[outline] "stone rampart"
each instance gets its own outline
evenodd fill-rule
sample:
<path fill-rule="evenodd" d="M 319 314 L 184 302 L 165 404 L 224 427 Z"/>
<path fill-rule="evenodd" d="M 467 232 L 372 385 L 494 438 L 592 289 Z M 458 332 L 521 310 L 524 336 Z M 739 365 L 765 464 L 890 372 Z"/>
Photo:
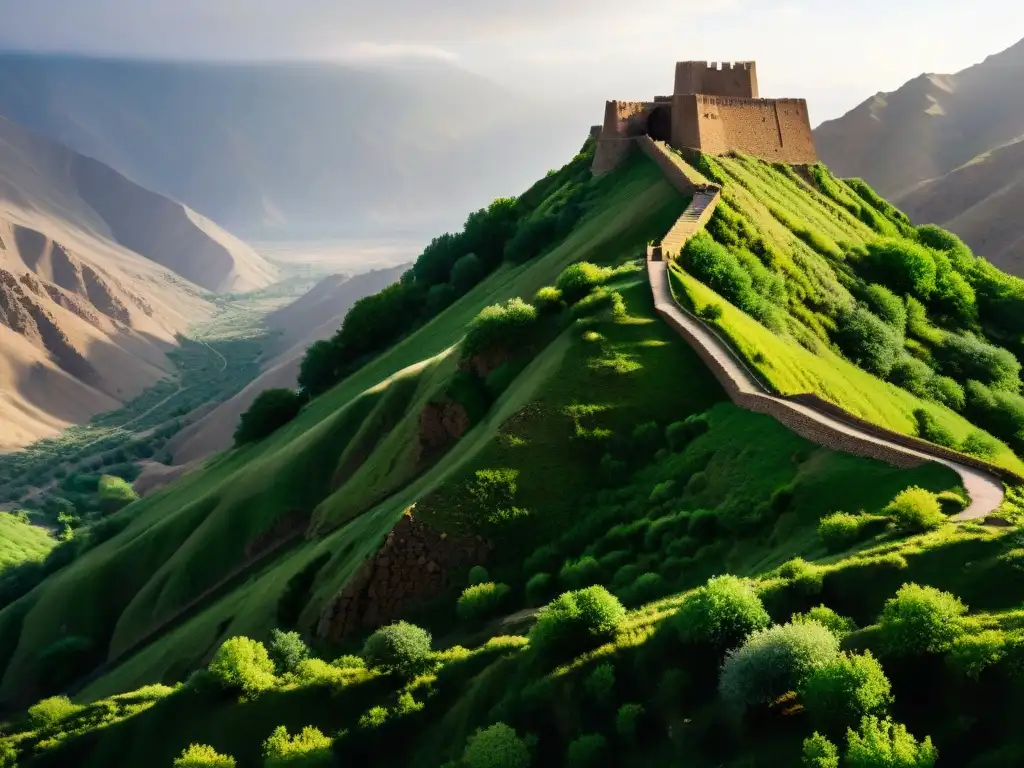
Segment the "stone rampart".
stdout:
<path fill-rule="evenodd" d="M 720 64 L 715 62 L 687 61 L 676 63 L 674 94 L 697 94 L 701 93 L 726 96 L 757 98 L 759 93 L 755 62 L 724 62 Z"/>
<path fill-rule="evenodd" d="M 754 99 L 701 95 L 677 96 L 674 103 L 674 113 L 680 119 L 673 125 L 673 144 L 717 155 L 735 151 L 760 157 L 772 162 L 813 163 L 817 160 L 806 102 L 801 99 Z"/>

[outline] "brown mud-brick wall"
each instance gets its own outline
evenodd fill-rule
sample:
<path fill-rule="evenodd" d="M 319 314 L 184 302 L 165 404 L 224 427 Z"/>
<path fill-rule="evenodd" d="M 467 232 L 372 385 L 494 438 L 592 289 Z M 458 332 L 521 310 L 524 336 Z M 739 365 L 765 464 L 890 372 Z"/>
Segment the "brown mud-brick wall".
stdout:
<path fill-rule="evenodd" d="M 317 630 L 317 638 L 338 641 L 355 633 L 371 630 L 400 618 L 410 608 L 453 591 L 457 585 L 456 578 L 464 574 L 469 567 L 485 563 L 490 549 L 489 544 L 479 536 L 451 537 L 436 530 L 406 513 L 389 534 L 383 546 L 330 602 L 321 614 Z"/>
<path fill-rule="evenodd" d="M 704 94 L 743 98 L 758 98 L 759 92 L 755 62 L 723 62 L 722 64 L 693 61 L 676 63 L 674 94 Z"/>

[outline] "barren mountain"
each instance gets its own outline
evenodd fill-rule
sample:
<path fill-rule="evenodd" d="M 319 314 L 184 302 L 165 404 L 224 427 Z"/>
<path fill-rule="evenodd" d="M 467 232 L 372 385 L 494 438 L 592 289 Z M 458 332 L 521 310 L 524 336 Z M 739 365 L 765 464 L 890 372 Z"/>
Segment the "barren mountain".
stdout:
<path fill-rule="evenodd" d="M 164 352 L 176 343 L 175 336 L 208 315 L 212 307 L 192 279 L 212 288 L 235 288 L 262 285 L 271 280 L 275 269 L 237 240 L 183 206 L 141 188 L 105 166 L 0 119 L 0 425 L 0 450 L 7 450 L 53 434 L 100 411 L 113 409 L 171 371 Z"/>
<path fill-rule="evenodd" d="M 1020 246 L 1024 231 L 1017 214 L 1024 199 L 1019 180 L 1024 177 L 1024 149 L 1017 143 L 1024 135 L 1024 41 L 954 75 L 923 74 L 891 93 L 878 93 L 842 117 L 822 124 L 814 133 L 820 157 L 838 175 L 863 177 L 884 195 L 894 198 L 918 223 L 938 223 L 960 234 L 973 248 L 1012 273 L 1024 274 Z"/>
<path fill-rule="evenodd" d="M 429 233 L 461 223 L 466 213 L 498 196 L 519 192 L 568 151 L 576 150 L 584 127 L 561 105 L 540 105 L 451 64 L 428 61 L 366 65 L 319 63 L 282 63 L 250 65 L 115 60 L 0 54 L 0 114 L 116 168 L 140 184 L 181 201 L 245 237 L 310 238 L 379 230 Z"/>
<path fill-rule="evenodd" d="M 260 392 L 273 388 L 295 388 L 303 354 L 313 342 L 330 337 L 337 331 L 351 306 L 361 298 L 377 292 L 398 279 L 411 265 L 407 264 L 390 269 L 376 270 L 355 276 L 335 275 L 326 277 L 299 299 L 267 316 L 267 327 L 280 332 L 276 346 L 278 353 L 269 357 L 260 376 L 234 397 L 226 401 L 182 432 L 171 441 L 175 464 L 179 465 L 194 462 L 229 447 L 240 417 Z M 162 484 L 155 480 L 148 491 Z"/>

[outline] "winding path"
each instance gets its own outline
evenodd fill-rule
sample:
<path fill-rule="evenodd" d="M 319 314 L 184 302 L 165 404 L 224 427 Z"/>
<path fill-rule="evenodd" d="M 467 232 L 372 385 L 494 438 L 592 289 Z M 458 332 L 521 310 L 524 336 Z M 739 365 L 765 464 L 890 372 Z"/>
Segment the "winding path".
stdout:
<path fill-rule="evenodd" d="M 1004 501 L 1004 484 L 995 472 L 957 461 L 937 446 L 863 422 L 822 401 L 821 407 L 815 407 L 811 396 L 782 397 L 771 392 L 734 349 L 717 331 L 676 302 L 670 289 L 667 262 L 662 260 L 662 249 L 669 255 L 675 255 L 690 237 L 702 229 L 718 202 L 720 191 L 711 184 L 692 189 L 692 202 L 670 231 L 672 241 L 670 248 L 667 237 L 660 245 L 648 249 L 647 268 L 656 310 L 694 349 L 709 367 L 735 404 L 749 410 L 769 415 L 806 439 L 828 448 L 884 461 L 894 466 L 915 467 L 930 461 L 947 466 L 958 474 L 971 499 L 967 508 L 950 519 L 957 521 L 982 519 L 994 512 Z M 657 158 L 664 169 L 666 161 L 677 167 L 682 163 L 674 157 Z M 692 184 L 694 169 L 685 169 Z M 656 154 L 667 151 L 654 146 Z M 651 147 L 643 147 L 649 155 Z"/>

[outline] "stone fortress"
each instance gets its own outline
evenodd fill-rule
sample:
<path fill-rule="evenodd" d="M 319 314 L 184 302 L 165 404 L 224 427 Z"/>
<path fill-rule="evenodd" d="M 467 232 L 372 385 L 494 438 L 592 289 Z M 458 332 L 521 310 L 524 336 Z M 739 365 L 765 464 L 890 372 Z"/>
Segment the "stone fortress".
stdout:
<path fill-rule="evenodd" d="M 714 63 L 688 61 L 676 63 L 673 96 L 655 96 L 653 101 L 634 102 L 613 100 L 606 103 L 603 125 L 591 129 L 598 141 L 593 167 L 596 176 L 611 171 L 623 160 L 635 138 L 644 135 L 680 150 L 694 150 L 714 155 L 737 151 L 775 162 L 809 164 L 817 161 L 805 99 L 759 99 L 756 62 Z"/>

